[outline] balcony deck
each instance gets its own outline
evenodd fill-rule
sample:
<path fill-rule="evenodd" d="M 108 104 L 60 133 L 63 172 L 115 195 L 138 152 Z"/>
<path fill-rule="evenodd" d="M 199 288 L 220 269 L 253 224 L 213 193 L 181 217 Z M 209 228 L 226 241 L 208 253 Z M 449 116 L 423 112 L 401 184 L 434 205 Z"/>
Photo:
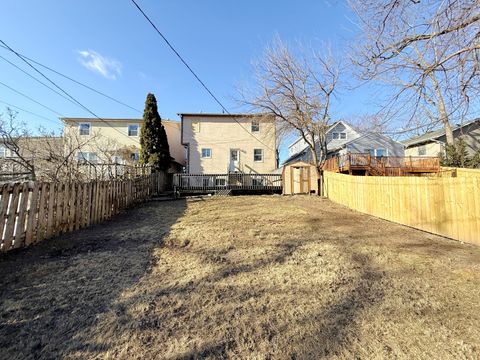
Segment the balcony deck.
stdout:
<path fill-rule="evenodd" d="M 369 154 L 353 153 L 347 154 L 338 156 L 327 160 L 323 166 L 323 170 L 344 173 L 361 175 L 384 176 L 412 176 L 433 173 L 438 173 L 440 169 L 439 157 L 376 157 Z"/>

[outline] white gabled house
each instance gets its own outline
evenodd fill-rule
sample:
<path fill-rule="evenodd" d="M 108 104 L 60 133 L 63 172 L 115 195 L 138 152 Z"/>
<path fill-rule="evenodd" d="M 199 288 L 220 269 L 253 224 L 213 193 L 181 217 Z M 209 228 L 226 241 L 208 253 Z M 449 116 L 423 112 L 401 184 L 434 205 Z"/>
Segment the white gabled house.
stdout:
<path fill-rule="evenodd" d="M 368 153 L 375 157 L 398 156 L 403 157 L 405 152 L 405 146 L 402 144 L 382 134 L 368 132 L 362 133 L 354 129 L 344 121 L 338 121 L 331 125 L 326 134 L 327 138 L 327 159 L 337 155 L 349 153 Z M 309 147 L 302 138 L 299 138 L 289 146 L 289 157 L 284 161 L 283 165 L 289 164 L 296 161 L 300 161 L 311 162 L 311 155 Z"/>

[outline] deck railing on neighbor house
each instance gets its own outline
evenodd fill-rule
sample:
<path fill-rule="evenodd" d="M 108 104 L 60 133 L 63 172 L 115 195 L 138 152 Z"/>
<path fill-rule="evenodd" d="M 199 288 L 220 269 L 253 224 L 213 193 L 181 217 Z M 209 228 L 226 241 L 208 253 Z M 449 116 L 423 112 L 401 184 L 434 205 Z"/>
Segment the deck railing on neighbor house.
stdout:
<path fill-rule="evenodd" d="M 281 191 L 282 189 L 282 179 L 281 174 L 255 174 L 232 173 L 228 174 L 174 174 L 173 181 L 173 186 L 178 190 L 209 191 L 226 190 Z"/>
<path fill-rule="evenodd" d="M 347 172 L 353 170 L 369 170 L 372 175 L 400 176 L 410 173 L 419 173 L 438 172 L 440 168 L 439 158 L 435 157 L 417 157 L 413 156 L 403 157 L 393 156 L 377 157 L 364 153 L 350 153 L 331 158 L 326 161 L 323 167 L 324 170 L 336 172 Z"/>

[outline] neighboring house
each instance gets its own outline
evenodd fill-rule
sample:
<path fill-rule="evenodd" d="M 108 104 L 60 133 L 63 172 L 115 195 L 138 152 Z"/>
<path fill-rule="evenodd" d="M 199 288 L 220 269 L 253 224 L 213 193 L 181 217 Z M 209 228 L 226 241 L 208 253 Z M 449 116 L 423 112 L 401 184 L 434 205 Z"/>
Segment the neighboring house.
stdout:
<path fill-rule="evenodd" d="M 243 173 L 272 173 L 276 168 L 276 130 L 274 117 L 260 114 L 234 114 L 180 113 L 182 128 L 182 143 L 185 147 L 187 159 L 186 172 L 192 174 L 221 174 L 238 172 Z"/>
<path fill-rule="evenodd" d="M 77 148 L 76 155 L 79 162 L 98 163 L 135 164 L 139 162 L 140 144 L 140 130 L 143 119 L 123 119 L 111 118 L 107 119 L 89 118 L 61 118 L 65 125 L 64 130 L 65 141 L 70 148 Z M 170 154 L 175 164 L 174 169 L 176 172 L 185 165 L 185 153 L 180 141 L 181 134 L 180 129 L 180 123 L 176 121 L 162 119 L 162 123 L 166 131 L 170 150 Z"/>
<path fill-rule="evenodd" d="M 406 146 L 405 154 L 408 156 L 436 156 L 443 155 L 445 151 L 446 138 L 444 129 L 439 129 L 439 130 L 428 132 L 425 134 L 401 142 Z M 480 147 L 480 119 L 476 119 L 465 124 L 456 126 L 452 129 L 453 131 L 454 139 L 462 139 L 466 142 L 469 155 L 473 155 Z"/>
<path fill-rule="evenodd" d="M 373 156 L 379 157 L 384 156 L 404 156 L 404 145 L 388 137 L 378 133 L 371 133 L 367 132 L 363 133 L 357 131 L 343 121 L 338 121 L 331 125 L 326 134 L 327 140 L 327 159 L 334 156 L 349 153 L 369 153 Z M 303 139 L 299 138 L 289 146 L 289 158 L 284 161 L 284 165 L 299 161 L 312 162 L 310 149 Z"/>
<path fill-rule="evenodd" d="M 49 173 L 55 166 L 56 155 L 63 153 L 63 138 L 52 136 L 27 136 L 29 137 L 14 138 L 10 139 L 8 144 L 3 141 L 0 144 L 0 175 L 5 179 L 15 179 L 16 175 L 23 176 L 30 179 L 34 175 L 38 178 L 51 178 Z"/>

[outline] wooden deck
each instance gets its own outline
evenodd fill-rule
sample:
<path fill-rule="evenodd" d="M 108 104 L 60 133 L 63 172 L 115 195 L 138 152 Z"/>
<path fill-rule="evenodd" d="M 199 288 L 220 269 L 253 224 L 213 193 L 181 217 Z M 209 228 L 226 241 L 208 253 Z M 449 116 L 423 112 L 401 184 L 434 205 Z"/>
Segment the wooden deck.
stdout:
<path fill-rule="evenodd" d="M 231 173 L 227 174 L 174 174 L 173 179 L 174 190 L 177 192 L 190 193 L 210 193 L 229 194 L 233 192 L 281 192 L 282 188 L 282 179 L 281 174 L 256 174 Z"/>
<path fill-rule="evenodd" d="M 327 160 L 322 169 L 329 171 L 359 175 L 386 176 L 412 176 L 431 173 L 438 173 L 440 169 L 439 157 L 376 157 L 369 154 L 353 153 L 342 155 Z"/>

